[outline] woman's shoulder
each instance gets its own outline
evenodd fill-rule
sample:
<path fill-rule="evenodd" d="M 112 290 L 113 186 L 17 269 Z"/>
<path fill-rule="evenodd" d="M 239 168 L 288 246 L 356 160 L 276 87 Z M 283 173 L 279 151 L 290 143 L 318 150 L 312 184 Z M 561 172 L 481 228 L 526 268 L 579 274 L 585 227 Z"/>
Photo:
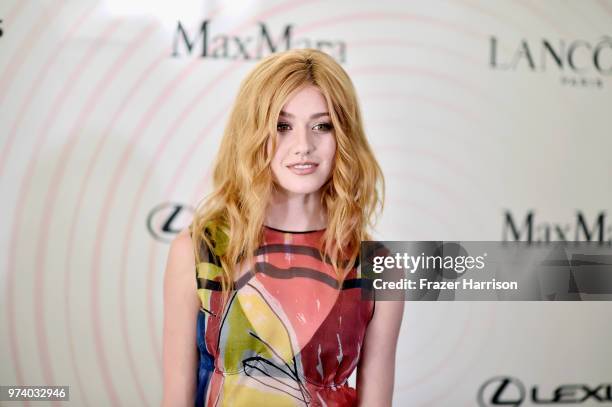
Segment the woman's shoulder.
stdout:
<path fill-rule="evenodd" d="M 175 236 L 170 245 L 167 257 L 167 261 L 164 279 L 165 291 L 174 295 L 181 296 L 187 295 L 194 290 L 193 271 L 195 258 L 190 234 L 188 229 L 184 229 Z"/>
<path fill-rule="evenodd" d="M 187 269 L 192 267 L 195 261 L 195 256 L 193 248 L 193 243 L 190 228 L 185 228 L 176 235 L 170 243 L 168 255 L 168 263 L 173 266 L 172 269 L 175 270 Z"/>
<path fill-rule="evenodd" d="M 171 243 L 171 245 L 174 244 L 180 246 L 184 246 L 192 244 L 192 225 L 190 224 L 189 226 L 181 230 L 174 238 Z"/>

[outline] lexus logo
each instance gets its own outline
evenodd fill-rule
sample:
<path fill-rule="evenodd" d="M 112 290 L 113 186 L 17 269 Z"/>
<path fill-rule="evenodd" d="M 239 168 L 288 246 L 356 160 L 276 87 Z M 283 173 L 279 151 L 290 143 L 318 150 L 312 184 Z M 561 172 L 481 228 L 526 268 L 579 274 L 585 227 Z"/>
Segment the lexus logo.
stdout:
<path fill-rule="evenodd" d="M 177 203 L 166 202 L 154 207 L 150 212 L 147 218 L 147 228 L 152 236 L 157 240 L 168 243 L 183 229 L 188 226 L 191 221 L 194 212 L 193 208 Z"/>
<path fill-rule="evenodd" d="M 556 387 L 549 395 L 547 390 L 544 396 L 540 392 L 538 386 L 532 386 L 528 395 L 524 384 L 518 379 L 507 376 L 498 376 L 485 381 L 478 391 L 477 397 L 478 405 L 482 407 L 501 406 L 508 406 L 515 407 L 523 405 L 552 404 L 565 404 L 576 405 L 588 401 L 609 405 L 612 400 L 612 384 L 605 383 L 594 386 L 582 384 L 564 384 Z"/>
<path fill-rule="evenodd" d="M 517 379 L 510 377 L 499 376 L 490 379 L 481 386 L 478 393 L 478 402 L 480 406 L 485 407 L 500 405 L 517 407 L 521 405 L 525 398 L 525 389 L 522 383 Z"/>

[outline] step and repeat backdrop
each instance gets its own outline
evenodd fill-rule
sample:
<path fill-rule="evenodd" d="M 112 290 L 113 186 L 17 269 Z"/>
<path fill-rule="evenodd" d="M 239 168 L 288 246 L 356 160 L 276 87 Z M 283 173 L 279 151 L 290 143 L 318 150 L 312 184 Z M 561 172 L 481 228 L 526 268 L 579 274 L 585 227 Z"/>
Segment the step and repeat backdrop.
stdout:
<path fill-rule="evenodd" d="M 612 0 L 572 1 L 346 1 L 254 0 L 240 1 L 2 1 L 0 5 L 0 188 L 3 222 L 1 243 L 0 385 L 70 385 L 70 406 L 152 406 L 160 404 L 162 391 L 162 280 L 170 240 L 190 222 L 194 207 L 210 189 L 210 167 L 241 79 L 263 56 L 291 48 L 314 47 L 329 53 L 345 67 L 357 88 L 369 140 L 383 168 L 387 185 L 386 207 L 374 234 L 378 240 L 611 241 L 612 233 Z M 397 352 L 394 406 L 534 405 L 539 402 L 590 405 L 612 405 L 612 303 L 601 302 L 409 302 L 406 306 Z"/>

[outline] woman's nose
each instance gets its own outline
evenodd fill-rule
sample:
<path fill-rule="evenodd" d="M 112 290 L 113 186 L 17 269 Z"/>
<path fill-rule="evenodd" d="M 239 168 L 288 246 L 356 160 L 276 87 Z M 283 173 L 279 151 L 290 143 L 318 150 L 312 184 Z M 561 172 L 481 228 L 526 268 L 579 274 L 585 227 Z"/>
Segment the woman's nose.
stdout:
<path fill-rule="evenodd" d="M 294 149 L 295 154 L 307 154 L 312 152 L 315 147 L 313 141 L 313 136 L 309 130 L 301 128 L 303 129 L 297 131 L 296 133 Z"/>

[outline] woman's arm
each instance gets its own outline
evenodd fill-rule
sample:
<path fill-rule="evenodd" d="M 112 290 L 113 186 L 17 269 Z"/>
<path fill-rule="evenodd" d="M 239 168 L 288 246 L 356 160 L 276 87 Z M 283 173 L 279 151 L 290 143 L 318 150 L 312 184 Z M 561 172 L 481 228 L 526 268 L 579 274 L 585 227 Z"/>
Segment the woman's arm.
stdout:
<path fill-rule="evenodd" d="M 365 336 L 357 372 L 357 389 L 359 406 L 371 406 L 384 407 L 392 405 L 394 382 L 396 347 L 404 309 L 404 301 L 376 301 L 374 315 L 368 325 Z"/>
<path fill-rule="evenodd" d="M 164 304 L 163 343 L 163 392 L 162 407 L 173 406 L 194 406 L 196 389 L 198 355 L 196 339 L 196 323 L 200 305 L 197 293 L 195 270 L 195 259 L 191 237 L 188 229 L 184 229 L 173 241 L 170 246 L 164 278 L 163 298 Z"/>

